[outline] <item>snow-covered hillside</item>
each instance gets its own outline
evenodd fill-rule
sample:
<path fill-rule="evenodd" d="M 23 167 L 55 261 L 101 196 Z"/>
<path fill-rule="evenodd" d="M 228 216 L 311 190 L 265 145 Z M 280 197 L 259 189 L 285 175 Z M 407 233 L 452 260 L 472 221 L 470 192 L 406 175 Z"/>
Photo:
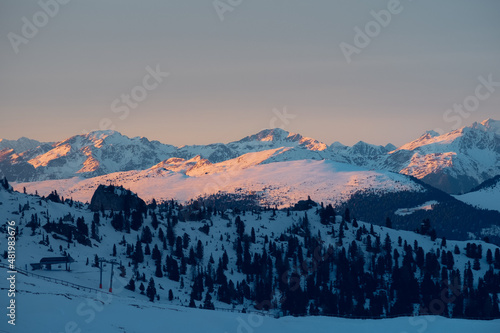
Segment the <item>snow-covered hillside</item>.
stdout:
<path fill-rule="evenodd" d="M 69 254 L 77 261 L 71 265 L 72 272 L 68 272 L 54 265 L 52 270 L 38 270 L 33 273 L 70 282 L 84 287 L 97 288 L 99 284 L 99 270 L 92 265 L 96 256 L 116 260 L 124 265 L 122 269 L 115 266 L 114 290 L 118 293 L 117 301 L 108 307 L 98 301 L 96 309 L 97 321 L 86 321 L 90 315 L 88 311 L 97 295 L 23 277 L 19 274 L 19 322 L 21 328 L 29 328 L 32 323 L 59 330 L 58 326 L 72 320 L 82 326 L 82 331 L 92 331 L 108 325 L 112 331 L 138 331 L 137 320 L 120 322 L 124 312 L 139 315 L 144 312 L 145 318 L 151 318 L 153 327 L 164 329 L 162 320 L 151 316 L 158 311 L 175 311 L 174 316 L 187 316 L 193 312 L 183 307 L 189 304 L 198 269 L 212 273 L 227 253 L 228 267 L 223 271 L 228 281 L 235 284 L 253 280 L 238 269 L 238 250 L 236 244 L 238 237 L 237 215 L 244 223 L 245 241 L 250 252 L 248 260 L 260 258 L 260 250 L 265 252 L 272 242 L 285 251 L 293 245 L 293 236 L 302 241 L 312 237 L 319 248 L 332 247 L 331 256 L 339 256 L 348 253 L 353 263 L 357 261 L 355 252 L 364 251 L 367 256 L 361 261 L 366 270 L 370 270 L 378 255 L 369 249 L 376 244 L 377 238 L 386 245 L 402 254 L 394 259 L 398 266 L 407 265 L 409 254 L 418 262 L 418 247 L 430 254 L 447 251 L 453 260 L 443 265 L 460 271 L 465 283 L 469 270 L 472 284 L 468 287 L 478 287 L 480 280 L 490 268 L 494 274 L 499 272 L 488 263 L 487 251 L 497 253 L 499 247 L 480 241 L 472 241 L 481 247 L 482 258 L 472 259 L 466 256 L 468 242 L 447 240 L 445 245 L 441 239 L 432 240 L 428 237 L 411 232 L 371 225 L 360 221 L 345 223 L 338 214 L 334 223 L 323 224 L 316 208 L 303 212 L 272 211 L 237 213 L 231 211 L 221 212 L 200 220 L 171 223 L 178 212 L 176 206 L 157 207 L 144 214 L 143 226 L 137 230 L 117 231 L 112 224 L 113 216 L 119 212 L 95 213 L 77 203 L 63 204 L 16 192 L 8 192 L 0 187 L 0 221 L 16 221 L 18 232 L 16 244 L 16 266 L 30 271 L 30 263 L 37 263 L 41 258 Z M 89 226 L 96 218 L 96 213 L 100 220 L 95 227 L 100 240 L 90 239 L 91 246 L 82 245 L 73 239 L 70 243 L 64 234 L 54 231 L 47 232 L 44 226 L 47 222 L 53 222 L 52 228 L 67 226 L 80 229 L 78 219 Z M 298 276 L 305 291 L 307 277 L 317 275 L 314 262 L 319 255 L 301 247 L 300 253 L 304 253 L 304 262 L 298 264 L 293 253 L 285 252 L 292 271 L 311 266 Z M 326 326 L 337 321 L 346 325 L 350 322 L 341 319 L 321 318 L 294 319 L 290 318 L 272 319 L 265 317 L 269 329 L 294 323 L 303 330 L 306 323 L 317 323 Z M 166 274 L 171 260 L 180 261 L 176 252 L 181 251 L 181 256 L 192 260 L 189 249 L 202 247 L 201 257 L 196 257 L 193 264 L 188 263 L 180 281 Z M 237 311 L 252 310 L 255 303 L 249 299 L 228 304 L 219 300 L 221 290 L 216 287 L 212 293 L 212 302 L 216 308 Z M 146 284 L 153 277 L 158 298 L 153 303 L 145 302 L 147 297 L 139 292 L 139 284 Z M 134 264 L 129 251 L 132 246 L 145 247 L 144 260 Z M 220 319 L 224 328 L 228 322 L 248 316 L 243 314 L 211 314 Z M 408 331 L 415 328 L 407 318 L 386 320 Z M 280 304 L 283 294 L 273 289 L 269 302 Z M 109 288 L 110 265 L 104 265 L 104 289 Z M 180 245 L 168 245 L 170 226 Z M 420 284 L 424 276 L 424 266 L 414 267 Z M 131 280 L 136 280 L 135 292 L 122 289 Z M 156 263 L 164 263 L 166 258 L 167 264 L 161 277 L 157 276 L 158 267 Z M 152 231 L 151 241 L 140 242 L 144 237 L 146 227 Z M 329 281 L 333 282 L 340 277 L 333 272 L 328 274 Z M 272 317 L 280 314 L 279 309 L 272 309 L 267 313 Z M 493 327 L 479 321 L 478 327 L 492 328 L 499 323 L 494 321 Z M 61 313 L 64 319 L 54 315 L 51 321 L 43 315 Z M 154 249 L 160 249 L 160 260 L 154 258 Z M 363 329 L 367 321 L 353 321 Z M 468 263 L 478 264 L 473 270 L 467 269 Z M 0 248 L 5 248 L 6 240 L 0 238 Z M 153 224 L 153 213 L 158 219 L 158 227 Z M 390 273 L 379 273 L 385 279 L 389 279 Z M 436 322 L 448 323 L 454 322 L 438 318 Z M 303 226 L 305 213 L 309 218 L 307 224 Z M 109 310 L 101 316 L 101 306 Z M 200 299 L 195 306 L 207 304 Z M 415 251 L 408 251 L 408 246 L 415 247 Z M 166 238 L 162 241 L 160 234 L 166 234 Z M 34 317 L 26 318 L 32 310 Z M 41 316 L 40 321 L 35 321 L 36 316 Z M 59 303 L 52 308 L 47 305 Z M 427 255 L 425 261 L 432 262 Z M 341 233 L 343 242 L 339 242 Z"/>
<path fill-rule="evenodd" d="M 497 176 L 488 184 L 470 192 L 466 193 L 462 195 L 457 195 L 454 197 L 460 200 L 471 205 L 484 209 L 495 210 L 500 211 L 500 176 Z"/>
<path fill-rule="evenodd" d="M 405 176 L 386 171 L 369 170 L 352 165 L 325 160 L 303 159 L 270 163 L 269 160 L 278 160 L 284 158 L 301 158 L 293 148 L 280 148 L 259 152 L 246 154 L 234 159 L 214 164 L 197 157 L 187 161 L 180 159 L 170 159 L 143 171 L 134 171 L 114 173 L 94 178 L 74 178 L 63 180 L 52 180 L 37 182 L 12 184 L 16 190 L 21 191 L 25 188 L 29 194 L 37 192 L 41 195 L 47 195 L 55 189 L 63 196 L 84 202 L 90 201 L 92 195 L 99 184 L 118 184 L 130 189 L 146 200 L 166 200 L 174 198 L 183 202 L 204 194 L 212 194 L 221 191 L 231 192 L 256 193 L 261 195 L 264 203 L 287 207 L 308 195 L 317 201 L 337 203 L 347 199 L 355 192 L 368 189 L 394 192 L 410 190 L 415 191 L 423 191 L 422 187 Z"/>
<path fill-rule="evenodd" d="M 319 332 L 329 333 L 333 331 L 358 333 L 367 332 L 377 333 L 394 332 L 416 333 L 424 330 L 428 333 L 454 332 L 458 333 L 477 332 L 498 332 L 500 328 L 500 320 L 482 321 L 451 319 L 436 316 L 416 317 L 405 317 L 377 320 L 362 320 L 325 317 L 286 317 L 277 319 L 252 313 L 236 313 L 187 308 L 167 303 L 153 303 L 133 297 L 134 293 L 124 289 L 117 280 L 114 294 L 105 293 L 97 294 L 75 289 L 70 287 L 18 274 L 18 292 L 16 297 L 18 304 L 16 326 L 8 325 L 4 317 L 0 322 L 0 331 L 16 333 L 35 332 L 77 332 L 138 333 L 143 332 L 146 324 L 150 333 L 170 332 L 174 333 L 225 332 L 249 333 L 254 332 L 270 333 Z M 3 291 L 8 287 L 6 279 L 0 279 L 0 287 Z M 5 271 L 0 267 L 0 273 Z"/>

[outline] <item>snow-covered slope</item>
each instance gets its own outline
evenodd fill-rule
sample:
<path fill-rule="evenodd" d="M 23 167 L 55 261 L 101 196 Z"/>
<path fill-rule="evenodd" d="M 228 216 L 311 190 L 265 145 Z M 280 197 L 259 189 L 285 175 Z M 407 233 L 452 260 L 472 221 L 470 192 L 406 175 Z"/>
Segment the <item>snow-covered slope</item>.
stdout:
<path fill-rule="evenodd" d="M 457 195 L 454 197 L 460 200 L 471 205 L 484 209 L 495 210 L 500 211 L 500 176 L 498 176 L 482 184 L 485 185 L 480 186 L 472 191 L 461 195 Z"/>
<path fill-rule="evenodd" d="M 279 159 L 281 155 L 297 152 L 294 148 L 280 148 L 259 152 L 245 154 L 235 159 L 214 164 L 197 157 L 190 160 L 170 159 L 143 171 L 133 171 L 114 173 L 89 179 L 77 178 L 13 184 L 14 188 L 21 191 L 25 187 L 30 194 L 36 191 L 41 195 L 47 195 L 55 188 L 63 196 L 84 202 L 89 201 L 98 184 L 118 184 L 130 189 L 146 200 L 157 199 L 175 199 L 183 201 L 205 194 L 217 193 L 218 191 L 252 193 L 260 194 L 264 202 L 282 207 L 286 207 L 309 195 L 316 201 L 339 202 L 347 199 L 355 192 L 368 189 L 395 192 L 408 190 L 423 191 L 422 186 L 413 182 L 406 176 L 386 171 L 368 170 L 357 166 L 325 160 L 304 159 L 269 163 L 269 160 Z"/>
<path fill-rule="evenodd" d="M 312 328 L 319 333 L 332 333 L 332 326 L 336 331 L 356 333 L 369 332 L 375 333 L 394 332 L 417 332 L 424 328 L 426 333 L 453 332 L 457 333 L 478 332 L 498 332 L 500 328 L 500 320 L 480 321 L 457 319 L 449 319 L 435 316 L 417 317 L 405 317 L 376 320 L 348 319 L 328 317 L 286 317 L 277 319 L 252 313 L 223 312 L 188 308 L 166 303 L 153 303 L 132 297 L 134 293 L 123 288 L 118 281 L 114 284 L 118 286 L 113 294 L 106 293 L 96 294 L 35 278 L 19 275 L 17 297 L 18 306 L 16 326 L 9 325 L 4 317 L 0 324 L 0 332 L 78 332 L 137 333 L 141 332 L 162 333 L 167 331 L 172 333 L 227 332 L 291 333 L 310 332 Z M 8 289 L 7 279 L 0 279 L 0 288 Z"/>
<path fill-rule="evenodd" d="M 350 331 L 386 332 L 391 330 L 415 332 L 425 326 L 430 332 L 448 330 L 456 324 L 463 330 L 473 324 L 475 331 L 495 332 L 500 321 L 475 321 L 451 320 L 438 317 L 403 317 L 395 319 L 374 320 L 353 320 L 323 317 L 294 318 L 290 317 L 273 319 L 279 312 L 272 310 L 263 318 L 250 314 L 238 313 L 244 309 L 253 310 L 253 303 L 249 301 L 234 306 L 214 300 L 215 307 L 226 312 L 188 309 L 189 293 L 192 284 L 191 277 L 195 267 L 190 268 L 183 276 L 185 282 L 174 281 L 166 277 L 156 277 L 154 259 L 149 255 L 145 255 L 145 261 L 136 268 L 127 264 L 131 260 L 127 253 L 127 245 L 135 244 L 142 231 L 116 232 L 110 224 L 110 218 L 101 216 L 98 232 L 102 239 L 99 243 L 92 239 L 92 246 L 85 246 L 75 242 L 69 244 L 63 236 L 47 233 L 40 227 L 33 230 L 27 224 L 35 213 L 44 225 L 47 220 L 63 220 L 65 224 L 74 225 L 73 218 L 82 217 L 89 225 L 94 213 L 83 206 L 56 203 L 20 193 L 0 190 L 0 221 L 15 221 L 19 232 L 16 244 L 16 267 L 23 269 L 43 257 L 59 256 L 64 250 L 77 261 L 71 265 L 72 272 L 67 272 L 54 265 L 53 270 L 39 270 L 31 272 L 50 278 L 58 279 L 89 288 L 99 288 L 99 270 L 86 263 L 88 258 L 91 264 L 95 256 L 115 259 L 125 265 L 122 273 L 115 265 L 112 296 L 106 292 L 97 293 L 17 274 L 17 319 L 15 329 L 7 325 L 5 320 L 0 321 L 0 331 L 17 332 L 64 331 L 68 323 L 84 332 L 161 332 L 167 330 L 173 332 L 226 331 L 247 332 L 248 328 L 257 331 L 284 331 L 310 332 L 312 324 L 315 331 L 330 332 L 333 324 Z M 225 215 L 210 216 L 210 221 L 193 221 L 177 223 L 174 228 L 175 235 L 188 234 L 192 244 L 201 241 L 205 248 L 200 266 L 207 265 L 211 256 L 218 261 L 226 250 L 229 256 L 229 268 L 224 274 L 234 282 L 245 280 L 246 276 L 236 270 L 236 250 L 233 243 L 237 236 L 233 221 L 236 215 L 227 211 Z M 299 222 L 305 212 L 294 212 L 289 215 L 284 211 L 265 211 L 258 214 L 242 214 L 247 230 L 255 228 L 256 240 L 249 248 L 254 253 L 266 247 L 267 237 L 286 249 L 288 242 L 277 239 L 278 235 L 288 231 L 292 224 Z M 346 251 L 355 243 L 365 250 L 368 235 L 362 235 L 363 239 L 357 240 L 356 228 L 351 224 L 345 233 L 343 245 L 336 244 L 336 239 L 329 234 L 333 229 L 338 236 L 340 223 L 322 226 L 314 208 L 307 212 L 312 235 L 321 239 L 321 243 L 330 244 L 340 251 L 343 247 Z M 372 232 L 382 238 L 387 234 L 392 240 L 392 248 L 403 254 L 406 244 L 412 246 L 416 241 L 425 252 L 443 250 L 441 238 L 433 241 L 429 237 L 410 232 L 375 226 Z M 149 279 L 154 276 L 159 299 L 152 303 L 143 295 L 123 288 L 135 276 L 137 269 Z M 446 249 L 452 251 L 456 245 L 462 253 L 454 255 L 454 267 L 462 272 L 471 259 L 465 256 L 466 242 L 447 240 Z M 487 260 L 484 255 L 479 261 L 481 267 L 473 272 L 473 284 L 477 285 L 479 280 L 488 270 Z M 104 265 L 104 291 L 109 288 L 110 265 Z M 157 208 L 155 212 L 159 218 L 159 228 L 166 229 L 168 222 Z M 479 241 L 474 241 L 482 246 L 482 250 L 495 252 L 496 246 Z M 163 247 L 155 229 L 151 246 Z M 143 224 L 153 229 L 151 215 L 147 214 Z M 207 235 L 198 228 L 210 223 L 210 231 Z M 0 287 L 3 291 L 8 287 L 6 279 L 0 279 Z M 359 221 L 359 227 L 368 230 L 372 228 L 369 224 Z M 365 260 L 366 270 L 370 265 L 371 252 Z M 117 247 L 117 257 L 111 257 L 113 245 Z M 0 238 L 0 247 L 5 248 L 6 238 Z M 168 301 L 168 293 L 171 288 L 175 297 Z M 166 249 L 161 251 L 163 260 L 170 250 Z M 403 262 L 402 254 L 397 260 L 400 266 Z M 399 236 L 405 242 L 398 244 Z M 0 263 L 7 263 L 2 257 Z M 142 281 L 137 280 L 137 288 Z"/>

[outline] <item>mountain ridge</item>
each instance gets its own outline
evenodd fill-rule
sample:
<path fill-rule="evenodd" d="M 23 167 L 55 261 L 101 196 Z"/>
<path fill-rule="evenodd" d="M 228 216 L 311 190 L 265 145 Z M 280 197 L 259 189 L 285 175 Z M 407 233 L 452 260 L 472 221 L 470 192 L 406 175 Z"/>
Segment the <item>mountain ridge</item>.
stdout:
<path fill-rule="evenodd" d="M 128 137 L 116 131 L 94 131 L 86 134 L 76 135 L 55 143 L 39 145 L 23 152 L 17 152 L 12 149 L 0 151 L 0 175 L 12 181 L 23 182 L 40 181 L 52 179 L 68 179 L 74 177 L 94 177 L 116 172 L 135 170 L 144 170 L 172 158 L 180 158 L 189 160 L 197 156 L 213 164 L 231 160 L 248 153 L 284 148 L 281 152 L 268 159 L 263 163 L 269 163 L 302 159 L 323 159 L 360 166 L 365 168 L 386 170 L 414 176 L 433 186 L 452 194 L 464 193 L 488 179 L 500 173 L 500 121 L 489 119 L 474 124 L 440 135 L 432 131 L 427 131 L 420 137 L 399 147 L 389 144 L 385 146 L 375 145 L 360 141 L 350 147 L 337 142 L 328 145 L 315 139 L 307 137 L 278 128 L 264 130 L 236 141 L 203 145 L 186 145 L 178 147 L 142 137 Z"/>

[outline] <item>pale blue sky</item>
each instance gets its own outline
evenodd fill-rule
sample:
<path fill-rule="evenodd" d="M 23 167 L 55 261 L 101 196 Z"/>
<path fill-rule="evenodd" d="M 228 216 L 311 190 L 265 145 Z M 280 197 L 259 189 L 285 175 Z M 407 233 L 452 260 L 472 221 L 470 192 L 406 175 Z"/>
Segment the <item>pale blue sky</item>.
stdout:
<path fill-rule="evenodd" d="M 73 0 L 59 8 L 58 13 L 25 44 L 20 44 L 16 55 L 8 36 L 10 32 L 22 37 L 23 16 L 33 23 L 33 16 L 42 9 L 35 1 L 8 0 L 0 2 L 0 137 L 11 139 L 25 136 L 41 140 L 60 140 L 86 130 L 97 129 L 102 118 L 108 118 L 119 132 L 131 136 L 143 136 L 172 144 L 203 144 L 236 140 L 272 125 L 319 139 L 329 144 L 337 140 L 350 145 L 360 140 L 378 144 L 392 142 L 397 145 L 416 138 L 426 130 L 436 128 L 450 130 L 455 123 L 442 120 L 445 111 L 474 93 L 479 77 L 492 74 L 493 81 L 500 82 L 500 0 L 401 0 L 401 10 L 348 64 L 339 46 L 342 42 L 354 44 L 355 26 L 362 28 L 374 19 L 370 12 L 386 9 L 390 1 L 314 0 L 243 0 L 220 20 L 212 0 L 194 1 L 179 0 L 131 1 Z M 110 104 L 122 95 L 143 84 L 147 66 L 155 67 L 170 74 L 124 119 L 118 118 L 124 112 L 114 113 Z M 500 86 L 462 123 L 466 125 L 488 118 L 500 118 Z M 284 124 L 272 110 L 285 108 L 294 118 Z"/>

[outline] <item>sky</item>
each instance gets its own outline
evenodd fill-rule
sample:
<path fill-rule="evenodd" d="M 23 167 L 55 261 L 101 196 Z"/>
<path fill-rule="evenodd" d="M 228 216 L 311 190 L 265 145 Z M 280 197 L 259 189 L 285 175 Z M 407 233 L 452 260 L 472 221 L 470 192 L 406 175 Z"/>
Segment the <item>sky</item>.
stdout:
<path fill-rule="evenodd" d="M 53 0 L 27 1 L 7 0 L 0 3 L 0 137 L 13 140 L 23 136 L 44 141 L 56 141 L 91 130 L 114 129 L 128 136 L 142 136 L 175 145 L 229 142 L 271 127 L 278 127 L 331 144 L 336 141 L 351 145 L 361 140 L 376 144 L 392 143 L 399 145 L 417 138 L 427 130 L 447 131 L 488 118 L 500 119 L 500 2 L 496 0 L 399 0 L 370 1 L 334 0 L 169 0 L 145 1 Z"/>

